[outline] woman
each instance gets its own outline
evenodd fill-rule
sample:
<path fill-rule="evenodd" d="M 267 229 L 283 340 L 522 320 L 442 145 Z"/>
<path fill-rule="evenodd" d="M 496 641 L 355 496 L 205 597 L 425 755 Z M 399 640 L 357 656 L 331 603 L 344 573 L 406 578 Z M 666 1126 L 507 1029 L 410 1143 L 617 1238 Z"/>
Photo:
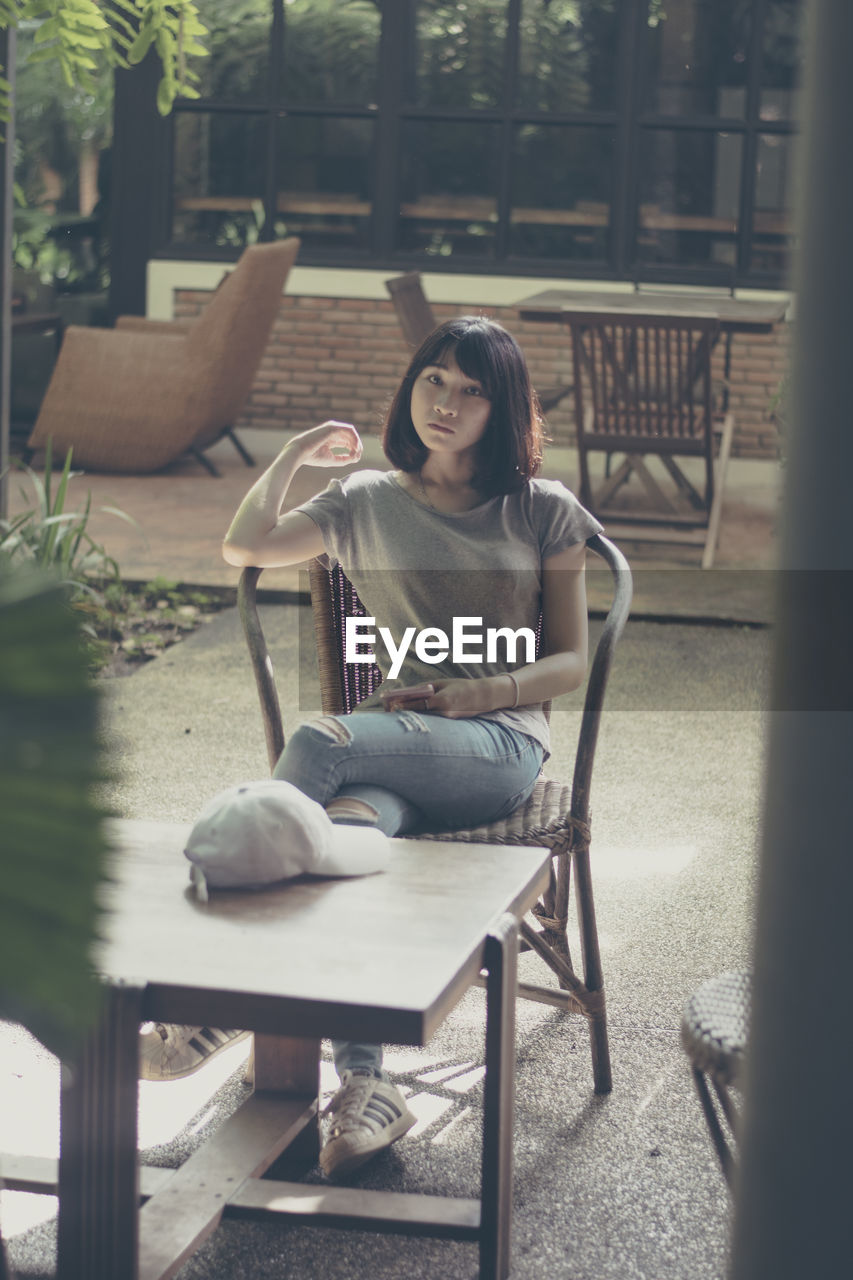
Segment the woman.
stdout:
<path fill-rule="evenodd" d="M 602 527 L 560 483 L 535 478 L 541 460 L 542 426 L 522 351 L 506 330 L 488 319 L 467 317 L 442 324 L 415 353 L 388 414 L 382 445 L 395 471 L 356 471 L 290 513 L 280 514 L 291 480 L 301 465 L 335 467 L 359 461 L 363 447 L 354 425 L 329 421 L 292 439 L 243 501 L 224 540 L 223 557 L 233 565 L 286 566 L 324 554 L 341 562 L 386 645 L 387 655 L 376 653 L 381 668 L 396 673 L 350 717 L 322 716 L 296 729 L 273 772 L 320 802 L 335 822 L 375 824 L 389 835 L 429 829 L 470 827 L 506 816 L 529 797 L 548 751 L 548 726 L 541 704 L 582 684 L 587 665 L 587 617 L 584 578 L 585 541 Z M 344 1174 L 401 1136 L 416 1120 L 385 1075 L 379 1046 L 334 1041 L 334 1057 L 343 1085 L 330 1104 L 331 1124 L 320 1162 L 327 1174 Z M 541 610 L 541 657 L 517 652 L 537 628 Z"/>

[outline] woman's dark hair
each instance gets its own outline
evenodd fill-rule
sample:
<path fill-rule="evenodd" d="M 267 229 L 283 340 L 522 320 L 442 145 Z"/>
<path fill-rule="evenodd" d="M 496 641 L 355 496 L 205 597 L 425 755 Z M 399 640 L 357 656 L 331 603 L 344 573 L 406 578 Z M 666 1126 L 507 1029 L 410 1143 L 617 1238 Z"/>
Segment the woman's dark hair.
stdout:
<path fill-rule="evenodd" d="M 480 383 L 492 406 L 487 429 L 479 445 L 475 485 L 486 497 L 521 490 L 537 472 L 542 458 L 543 424 L 523 353 L 513 337 L 501 325 L 482 317 L 461 317 L 443 323 L 428 336 L 414 356 L 390 407 L 383 432 L 383 449 L 390 462 L 404 472 L 416 472 L 424 465 L 429 451 L 416 434 L 410 412 L 412 389 L 419 374 L 429 366 L 439 364 L 450 351 L 463 374 Z"/>

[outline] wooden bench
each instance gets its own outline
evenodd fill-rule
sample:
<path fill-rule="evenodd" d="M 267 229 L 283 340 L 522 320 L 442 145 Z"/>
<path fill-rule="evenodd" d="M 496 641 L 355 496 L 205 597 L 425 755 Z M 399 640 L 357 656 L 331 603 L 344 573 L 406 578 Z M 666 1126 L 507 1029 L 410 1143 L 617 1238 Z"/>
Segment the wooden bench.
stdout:
<path fill-rule="evenodd" d="M 162 1280 L 175 1274 L 226 1213 L 450 1238 L 479 1244 L 480 1277 L 505 1278 L 509 1269 L 515 984 L 518 920 L 547 884 L 550 852 L 540 849 L 394 840 L 390 870 L 379 875 L 348 880 L 301 879 L 263 892 L 217 892 L 201 904 L 190 889 L 182 851 L 188 826 L 125 820 L 116 824 L 116 852 L 99 966 L 107 985 L 103 1016 L 62 1090 L 58 1280 Z M 267 1180 L 260 1176 L 296 1140 L 309 1163 L 318 1153 L 319 1037 L 423 1045 L 485 969 L 486 1027 L 482 1177 L 479 1201 Z M 255 1090 L 241 1107 L 180 1169 L 141 1187 L 137 1153 L 138 1026 L 144 1020 L 236 1027 L 255 1031 Z M 31 1189 L 50 1190 L 44 1177 L 32 1179 Z M 26 1189 L 19 1162 L 14 1186 Z M 141 1193 L 153 1192 L 140 1211 Z"/>

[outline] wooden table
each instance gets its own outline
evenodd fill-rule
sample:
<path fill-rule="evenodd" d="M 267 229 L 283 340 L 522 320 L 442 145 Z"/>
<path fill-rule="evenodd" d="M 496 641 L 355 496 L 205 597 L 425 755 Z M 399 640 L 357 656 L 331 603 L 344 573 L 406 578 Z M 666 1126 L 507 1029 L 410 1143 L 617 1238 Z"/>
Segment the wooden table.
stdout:
<path fill-rule="evenodd" d="M 62 1093 L 58 1273 L 60 1280 L 160 1280 L 173 1274 L 217 1225 L 223 1213 L 246 1216 L 279 1214 L 286 1219 L 410 1234 L 427 1234 L 479 1243 L 481 1277 L 506 1277 L 509 1265 L 515 985 L 518 921 L 548 880 L 548 850 L 394 840 L 390 870 L 379 875 L 348 880 L 301 880 L 260 893 L 218 892 L 200 904 L 188 887 L 188 865 L 181 853 L 189 827 L 177 824 L 121 821 L 99 966 L 108 981 L 105 1014 Z M 487 973 L 482 1187 L 479 1201 L 260 1180 L 260 1175 L 297 1138 L 311 1160 L 318 1151 L 319 1036 L 424 1045 L 484 968 Z M 144 1019 L 255 1030 L 255 1090 L 244 1105 L 140 1209 L 136 1118 L 139 1024 Z"/>
<path fill-rule="evenodd" d="M 785 318 L 789 305 L 786 299 L 754 300 L 740 299 L 727 292 L 670 292 L 656 289 L 638 290 L 630 292 L 604 292 L 561 289 L 549 289 L 516 302 L 521 319 L 546 323 L 566 323 L 571 318 L 582 318 L 584 314 L 620 313 L 691 318 L 696 317 L 714 317 L 719 320 L 721 333 L 724 338 L 724 408 L 728 403 L 728 382 L 730 377 L 732 335 L 740 333 L 770 333 L 776 324 Z"/>
<path fill-rule="evenodd" d="M 687 317 L 717 317 L 723 333 L 769 333 L 786 314 L 788 303 L 785 299 L 761 300 L 743 300 L 726 293 L 688 293 L 659 291 L 654 289 L 625 292 L 608 292 L 550 289 L 521 300 L 517 305 L 521 319 L 562 324 L 570 315 L 619 312 Z"/>

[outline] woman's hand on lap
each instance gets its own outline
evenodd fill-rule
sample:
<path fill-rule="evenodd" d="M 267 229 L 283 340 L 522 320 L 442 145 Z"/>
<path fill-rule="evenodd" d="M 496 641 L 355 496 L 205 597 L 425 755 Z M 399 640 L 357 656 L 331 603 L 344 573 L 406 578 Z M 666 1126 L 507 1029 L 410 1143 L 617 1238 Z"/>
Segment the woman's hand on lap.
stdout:
<path fill-rule="evenodd" d="M 452 719 L 471 718 L 507 705 L 504 686 L 509 684 L 505 681 L 495 681 L 492 677 L 434 680 L 435 693 L 430 697 L 425 708 L 429 713 L 438 714 Z"/>

